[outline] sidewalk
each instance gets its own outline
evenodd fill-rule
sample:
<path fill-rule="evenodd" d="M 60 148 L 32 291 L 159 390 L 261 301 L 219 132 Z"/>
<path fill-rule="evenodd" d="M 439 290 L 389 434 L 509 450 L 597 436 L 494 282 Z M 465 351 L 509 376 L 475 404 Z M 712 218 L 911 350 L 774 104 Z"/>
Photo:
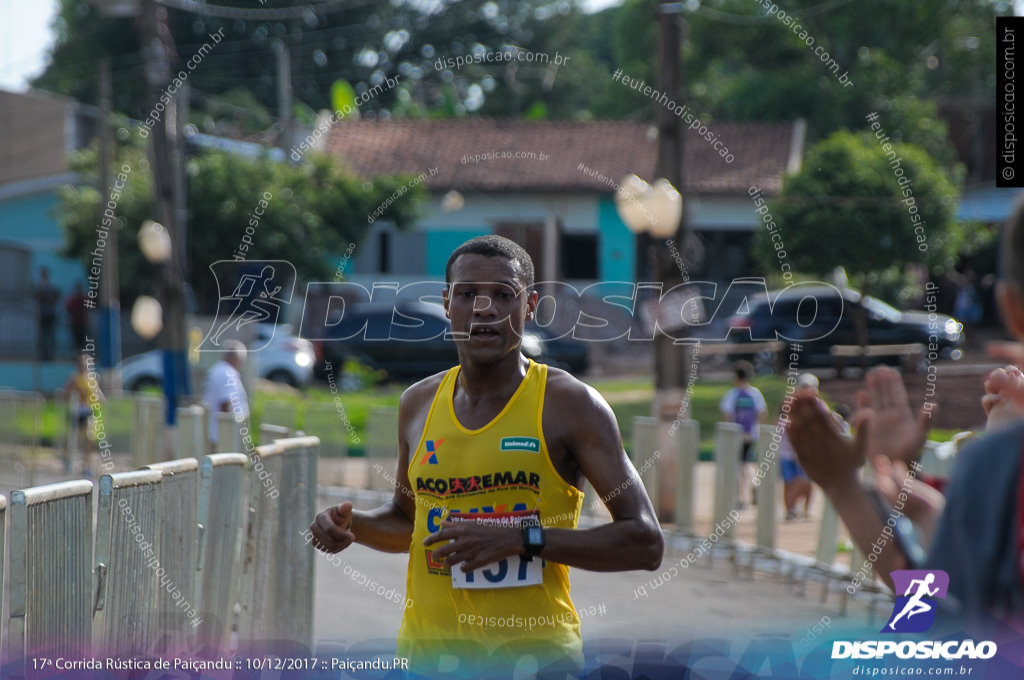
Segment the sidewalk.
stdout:
<path fill-rule="evenodd" d="M 750 578 L 744 571 L 738 578 L 723 551 L 716 551 L 713 559 L 702 558 L 689 567 L 682 566 L 688 551 L 677 537 L 667 535 L 667 548 L 661 570 L 603 573 L 571 569 L 572 599 L 581 616 L 584 639 L 608 638 L 673 642 L 722 635 L 732 638 L 769 634 L 790 636 L 795 644 L 816 625 L 851 627 L 868 621 L 867 598 L 852 598 L 846 618 L 839 615 L 838 582 L 823 604 L 820 585 L 809 586 L 803 596 L 796 594 L 778 572 L 758 571 Z M 319 554 L 316 563 L 316 605 L 314 631 L 318 641 L 374 641 L 375 645 L 390 649 L 402 620 L 406 582 L 407 554 L 383 554 L 357 544 L 333 557 Z M 385 493 L 321 487 L 321 506 L 349 500 L 359 509 L 371 508 L 389 498 Z M 786 534 L 790 545 L 808 545 L 812 552 L 818 521 L 796 522 Z M 741 514 L 739 541 L 753 535 L 753 511 Z M 670 567 L 676 567 L 676 576 L 661 577 Z M 358 624 L 353 627 L 353 613 L 358 611 Z M 586 520 L 589 525 L 599 522 L 597 518 Z"/>

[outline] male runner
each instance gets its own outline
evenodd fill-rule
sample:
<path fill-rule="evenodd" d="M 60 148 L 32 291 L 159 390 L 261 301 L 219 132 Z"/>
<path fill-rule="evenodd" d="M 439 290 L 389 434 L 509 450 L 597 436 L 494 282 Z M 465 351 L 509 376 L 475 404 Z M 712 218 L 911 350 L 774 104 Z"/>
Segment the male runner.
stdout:
<path fill-rule="evenodd" d="M 561 370 L 534 363 L 520 353 L 523 325 L 533 316 L 537 303 L 532 260 L 520 245 L 499 236 L 486 236 L 468 240 L 452 253 L 447 264 L 444 304 L 457 344 L 460 365 L 414 384 L 401 397 L 398 421 L 398 465 L 393 502 L 375 510 L 357 511 L 347 502 L 320 512 L 311 526 L 314 545 L 326 552 L 337 552 L 356 542 L 385 552 L 410 552 L 406 595 L 409 601 L 399 635 L 398 654 L 410 657 L 413 668 L 428 675 L 442 653 L 454 655 L 472 674 L 491 663 L 493 672 L 527 654 L 537 656 L 540 668 L 579 668 L 582 661 L 579 619 L 569 596 L 568 566 L 603 572 L 659 568 L 664 550 L 663 536 L 639 476 L 627 458 L 612 410 L 598 392 Z M 613 516 L 610 523 L 586 530 L 576 529 L 587 479 Z M 518 522 L 531 511 L 538 511 L 541 529 L 520 527 Z M 487 521 L 448 521 L 474 513 Z"/>

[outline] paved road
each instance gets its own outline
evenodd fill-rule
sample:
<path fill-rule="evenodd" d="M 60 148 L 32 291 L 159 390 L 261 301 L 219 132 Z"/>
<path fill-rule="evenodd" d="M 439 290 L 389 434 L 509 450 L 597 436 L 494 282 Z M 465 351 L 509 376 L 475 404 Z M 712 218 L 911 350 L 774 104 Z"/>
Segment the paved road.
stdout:
<path fill-rule="evenodd" d="M 662 583 L 658 574 L 649 572 L 597 573 L 575 569 L 571 571 L 572 598 L 581 615 L 584 639 L 628 637 L 634 640 L 680 641 L 726 634 L 730 639 L 761 634 L 788 634 L 797 641 L 824 618 L 831 626 L 864 624 L 867 619 L 867 600 L 851 600 L 848 618 L 839 617 L 839 596 L 833 591 L 823 605 L 820 583 L 808 583 L 804 597 L 789 588 L 784 577 L 768 570 L 756 572 L 753 581 L 745 576 L 735 577 L 732 565 L 721 555 L 712 560 L 700 560 Z M 317 639 L 341 642 L 380 640 L 392 643 L 400 625 L 404 601 L 407 554 L 383 554 L 357 545 L 337 555 L 333 565 L 328 556 L 318 555 L 316 571 L 316 606 L 314 632 Z M 681 564 L 687 552 L 678 549 L 667 552 L 662 569 Z M 364 499 L 355 501 L 358 508 L 373 506 Z M 321 499 L 324 504 L 340 500 L 334 496 Z M 640 589 L 645 587 L 648 597 L 642 596 Z"/>

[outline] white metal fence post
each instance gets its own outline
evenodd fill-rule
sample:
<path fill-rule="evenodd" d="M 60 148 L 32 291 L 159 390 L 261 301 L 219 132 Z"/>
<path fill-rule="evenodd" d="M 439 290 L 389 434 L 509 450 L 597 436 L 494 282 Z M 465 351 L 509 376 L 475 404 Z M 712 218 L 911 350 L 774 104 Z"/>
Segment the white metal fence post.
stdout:
<path fill-rule="evenodd" d="M 156 652 L 169 656 L 192 649 L 195 628 L 191 625 L 194 619 L 189 616 L 189 609 L 196 610 L 196 579 L 198 540 L 198 510 L 199 466 L 196 457 L 176 460 L 146 466 L 162 474 L 161 489 L 161 511 L 160 552 L 162 563 L 170 580 L 176 585 L 183 599 L 176 603 L 157 599 L 158 632 Z"/>
<path fill-rule="evenodd" d="M 237 586 L 239 578 L 239 554 L 242 530 L 246 521 L 243 512 L 248 492 L 248 479 L 245 473 L 246 456 L 239 453 L 220 453 L 203 457 L 200 466 L 200 488 L 198 512 L 200 527 L 196 590 L 198 617 L 197 640 L 217 647 L 228 639 L 234 607 L 237 601 Z"/>
<path fill-rule="evenodd" d="M 13 491 L 10 504 L 11 526 L 9 561 L 11 573 L 9 615 L 10 651 L 15 660 L 44 650 L 74 656 L 88 653 L 91 641 L 91 613 L 93 604 L 92 561 L 93 535 L 92 482 L 79 480 Z"/>
<path fill-rule="evenodd" d="M 738 478 L 743 439 L 743 428 L 736 423 L 718 422 L 716 426 L 715 449 L 715 478 L 714 521 L 716 525 L 722 522 L 726 529 L 723 536 L 731 540 L 735 533 L 735 523 L 727 519 L 735 508 L 738 496 Z"/>
<path fill-rule="evenodd" d="M 95 569 L 101 580 L 93 614 L 94 648 L 96 654 L 114 656 L 139 656 L 150 653 L 156 637 L 157 619 L 157 589 L 163 578 L 160 551 L 160 491 L 161 473 L 153 470 L 142 470 L 102 476 L 99 483 L 97 527 L 95 551 Z"/>

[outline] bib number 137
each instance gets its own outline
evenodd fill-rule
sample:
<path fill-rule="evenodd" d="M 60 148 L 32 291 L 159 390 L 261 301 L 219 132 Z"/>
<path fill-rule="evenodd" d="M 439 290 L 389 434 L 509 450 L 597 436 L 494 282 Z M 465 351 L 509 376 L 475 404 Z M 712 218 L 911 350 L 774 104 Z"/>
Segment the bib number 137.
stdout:
<path fill-rule="evenodd" d="M 494 588 L 509 588 L 536 585 L 543 583 L 542 559 L 536 558 L 528 562 L 517 555 L 502 559 L 473 571 L 463 572 L 459 565 L 454 566 L 451 571 L 453 588 L 471 589 Z"/>
<path fill-rule="evenodd" d="M 543 560 L 537 558 L 527 561 L 517 554 L 497 561 L 472 571 L 464 572 L 458 564 L 451 569 L 453 589 L 480 589 L 511 588 L 538 585 L 543 582 Z M 510 513 L 464 514 L 453 512 L 447 518 L 452 521 L 470 521 L 499 526 L 519 527 L 524 518 L 539 520 L 539 514 L 535 511 L 515 511 Z"/>

